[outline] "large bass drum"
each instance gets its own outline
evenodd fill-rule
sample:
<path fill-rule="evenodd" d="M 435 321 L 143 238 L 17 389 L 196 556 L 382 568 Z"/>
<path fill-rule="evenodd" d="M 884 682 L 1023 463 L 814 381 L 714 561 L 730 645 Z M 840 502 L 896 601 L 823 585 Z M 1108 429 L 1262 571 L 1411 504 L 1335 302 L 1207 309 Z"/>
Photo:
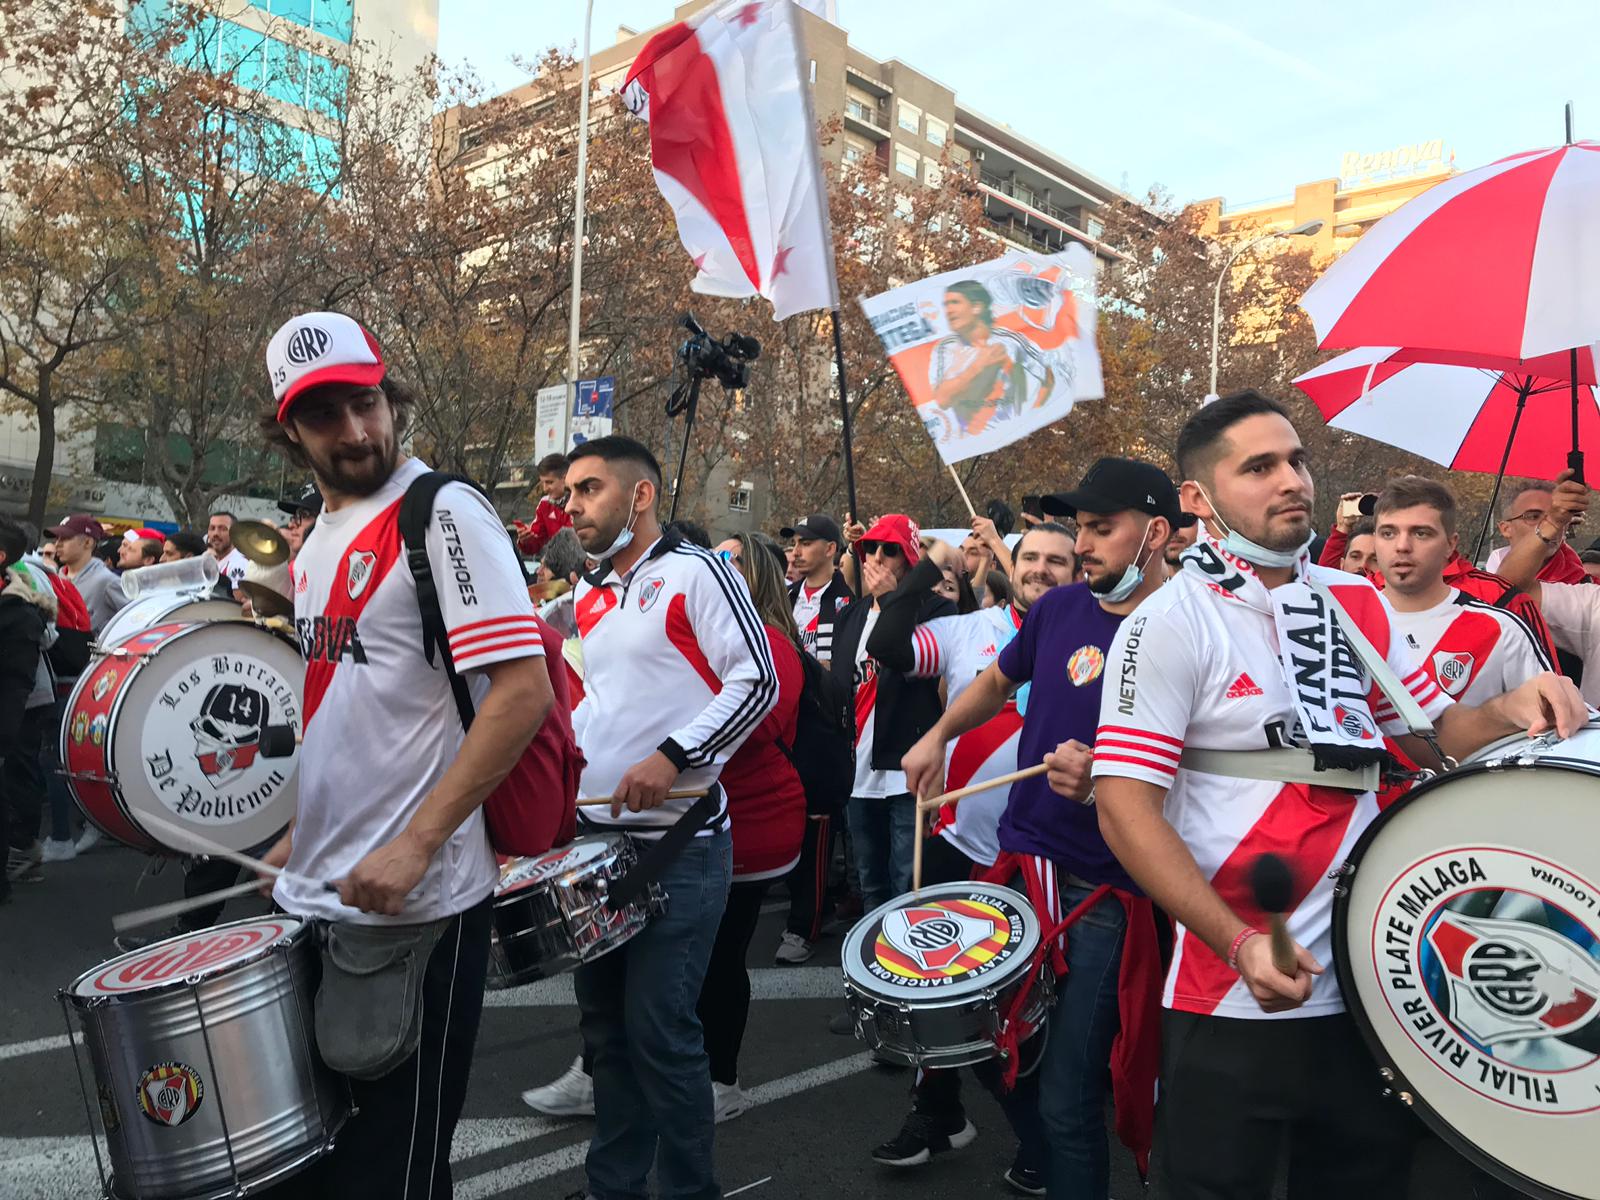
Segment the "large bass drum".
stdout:
<path fill-rule="evenodd" d="M 1592 724 L 1566 741 L 1518 736 L 1486 748 L 1462 766 L 1415 789 L 1389 808 L 1359 839 L 1336 890 L 1334 915 L 1335 960 L 1343 993 L 1392 1090 L 1458 1151 L 1509 1184 L 1540 1200 L 1598 1200 L 1600 1194 L 1600 920 L 1600 725 Z"/>
<path fill-rule="evenodd" d="M 187 852 L 141 821 L 145 813 L 190 830 L 231 850 L 243 852 L 277 837 L 293 817 L 297 793 L 297 753 L 269 759 L 260 753 L 262 736 L 273 726 L 300 730 L 305 664 L 288 636 L 245 621 L 164 623 L 133 635 L 85 669 L 67 703 L 60 747 L 67 780 L 85 816 L 116 841 L 154 853 Z"/>
<path fill-rule="evenodd" d="M 240 604 L 230 599 L 217 599 L 209 589 L 199 590 L 190 589 L 152 593 L 130 602 L 111 617 L 95 640 L 99 651 L 112 650 L 125 639 L 155 625 L 168 623 L 239 619 L 241 614 Z"/>

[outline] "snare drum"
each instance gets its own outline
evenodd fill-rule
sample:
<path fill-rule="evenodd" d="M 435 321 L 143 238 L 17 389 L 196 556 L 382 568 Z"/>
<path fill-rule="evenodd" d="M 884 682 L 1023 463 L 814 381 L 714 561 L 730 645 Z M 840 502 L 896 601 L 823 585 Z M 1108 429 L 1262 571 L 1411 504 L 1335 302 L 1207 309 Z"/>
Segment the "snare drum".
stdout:
<path fill-rule="evenodd" d="M 134 634 L 158 624 L 237 619 L 241 617 L 241 606 L 235 601 L 216 598 L 210 589 L 159 592 L 140 597 L 123 607 L 109 620 L 94 641 L 101 652 L 109 651 Z"/>
<path fill-rule="evenodd" d="M 956 882 L 924 888 L 919 896 L 903 895 L 865 916 L 851 929 L 842 949 L 845 993 L 856 1023 L 856 1034 L 886 1058 L 909 1065 L 943 1068 L 973 1064 L 997 1056 L 1006 1013 L 1026 981 L 1040 941 L 1040 926 L 1028 900 L 1010 888 L 967 882 Z M 1043 964 L 1019 1016 L 1036 1031 L 1044 1027 L 1053 998 L 1054 979 L 1048 964 Z"/>
<path fill-rule="evenodd" d="M 1454 771 L 1420 785 L 1384 812 L 1357 842 L 1336 890 L 1334 921 L 1335 960 L 1341 988 L 1387 1082 L 1440 1136 L 1479 1165 L 1530 1196 L 1600 1199 L 1595 1146 L 1600 1143 L 1600 725 L 1592 724 L 1567 741 L 1517 736 L 1485 749 Z"/>
<path fill-rule="evenodd" d="M 633 869 L 639 858 L 634 842 L 624 834 L 588 835 L 539 856 L 511 860 L 503 869 L 493 904 L 494 951 L 503 985 L 510 986 L 563 972 L 593 960 L 625 943 L 643 929 L 651 916 L 664 910 L 667 898 L 658 885 L 651 884 L 645 896 L 613 909 L 607 905 L 610 889 Z"/>
<path fill-rule="evenodd" d="M 88 1107 L 97 1111 L 112 1174 L 102 1181 L 107 1195 L 123 1200 L 241 1196 L 296 1172 L 326 1152 L 349 1113 L 348 1091 L 341 1078 L 323 1064 L 313 1045 L 313 1006 L 319 966 L 312 926 L 288 915 L 239 921 L 151 945 L 107 962 L 81 975 L 60 996 L 75 1018 L 93 1068 L 96 1095 Z"/>
<path fill-rule="evenodd" d="M 140 822 L 142 812 L 183 826 L 231 850 L 244 851 L 277 837 L 293 817 L 297 795 L 296 754 L 268 759 L 259 754 L 261 735 L 272 725 L 300 729 L 304 664 L 291 638 L 248 622 L 165 623 L 132 635 L 85 670 L 68 700 L 60 737 L 61 761 L 77 802 L 90 821 L 115 840 L 150 852 L 187 852 L 188 846 L 169 847 Z"/>

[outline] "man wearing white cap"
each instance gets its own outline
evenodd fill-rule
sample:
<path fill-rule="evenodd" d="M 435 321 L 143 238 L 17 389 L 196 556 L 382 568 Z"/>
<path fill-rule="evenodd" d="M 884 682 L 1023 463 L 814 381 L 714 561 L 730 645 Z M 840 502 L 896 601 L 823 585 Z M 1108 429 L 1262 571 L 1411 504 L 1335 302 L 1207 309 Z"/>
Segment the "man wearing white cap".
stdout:
<path fill-rule="evenodd" d="M 358 1113 L 347 1123 L 330 1155 L 285 1186 L 292 1196 L 419 1198 L 451 1195 L 449 1145 L 463 1102 L 482 1003 L 496 867 L 480 806 L 515 764 L 553 702 L 540 636 L 519 567 L 497 516 L 482 495 L 460 483 L 447 483 L 434 498 L 425 543 L 454 666 L 470 687 L 476 715 L 466 734 L 441 659 L 426 657 L 416 581 L 407 566 L 398 520 L 402 498 L 428 467 L 398 449 L 413 399 L 387 372 L 373 335 L 343 314 L 321 312 L 294 317 L 276 332 L 266 350 L 275 407 L 262 423 L 269 441 L 314 474 L 324 507 L 292 566 L 296 625 L 307 664 L 296 820 L 267 860 L 289 868 L 272 893 L 287 912 L 327 922 L 317 1017 L 318 1049 L 329 1064 L 349 1075 Z"/>

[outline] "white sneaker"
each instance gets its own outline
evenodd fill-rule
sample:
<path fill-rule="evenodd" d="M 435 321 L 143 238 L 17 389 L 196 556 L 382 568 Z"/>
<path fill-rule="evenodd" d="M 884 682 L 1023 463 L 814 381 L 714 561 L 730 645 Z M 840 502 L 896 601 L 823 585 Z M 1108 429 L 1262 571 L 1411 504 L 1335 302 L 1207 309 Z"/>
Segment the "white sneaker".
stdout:
<path fill-rule="evenodd" d="M 775 953 L 775 962 L 780 965 L 799 965 L 809 960 L 814 954 L 811 944 L 799 935 L 785 929 L 781 937 L 780 944 Z"/>
<path fill-rule="evenodd" d="M 48 863 L 52 862 L 69 861 L 75 858 L 78 852 L 75 843 L 69 839 L 47 839 L 43 842 L 41 854 L 42 861 Z"/>
<path fill-rule="evenodd" d="M 82 854 L 94 848 L 103 840 L 103 836 L 97 827 L 87 824 L 75 843 L 75 853 Z"/>
<path fill-rule="evenodd" d="M 735 1083 L 731 1085 L 713 1081 L 715 1123 L 720 1123 L 741 1116 L 750 1106 L 750 1100 L 747 1094 Z"/>
<path fill-rule="evenodd" d="M 554 1116 L 594 1116 L 594 1090 L 592 1078 L 583 1072 L 581 1056 L 576 1058 L 566 1072 L 551 1084 L 522 1092 L 522 1100 L 535 1111 Z"/>

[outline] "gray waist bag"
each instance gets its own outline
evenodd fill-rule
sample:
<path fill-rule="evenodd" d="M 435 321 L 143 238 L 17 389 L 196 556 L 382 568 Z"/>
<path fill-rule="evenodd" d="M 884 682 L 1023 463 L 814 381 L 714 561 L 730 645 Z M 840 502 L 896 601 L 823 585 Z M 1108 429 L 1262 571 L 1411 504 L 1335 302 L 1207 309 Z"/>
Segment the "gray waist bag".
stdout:
<path fill-rule="evenodd" d="M 325 925 L 321 955 L 322 975 L 315 1002 L 315 1030 L 318 1049 L 325 1063 L 335 1071 L 366 1081 L 382 1078 L 405 1061 L 416 1049 L 421 1033 L 421 990 L 428 959 L 450 918 L 419 924 L 377 926 L 332 922 Z"/>

